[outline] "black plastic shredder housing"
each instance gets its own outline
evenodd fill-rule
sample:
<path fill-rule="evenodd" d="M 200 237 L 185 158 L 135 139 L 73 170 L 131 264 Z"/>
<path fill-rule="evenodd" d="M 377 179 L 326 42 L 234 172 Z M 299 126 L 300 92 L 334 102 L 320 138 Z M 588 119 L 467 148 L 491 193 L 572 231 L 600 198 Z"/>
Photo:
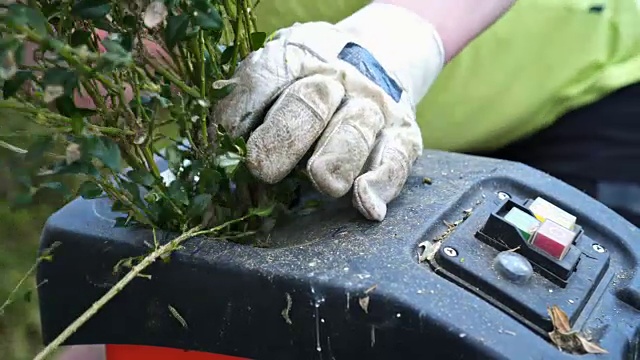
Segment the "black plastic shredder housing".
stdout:
<path fill-rule="evenodd" d="M 401 195 L 390 204 L 386 219 L 380 223 L 367 221 L 353 209 L 347 196 L 276 230 L 271 248 L 257 248 L 204 238 L 192 239 L 167 262 L 158 262 L 128 286 L 71 337 L 67 344 L 130 344 L 153 345 L 225 354 L 255 359 L 591 359 L 639 359 L 640 319 L 640 230 L 582 192 L 523 164 L 429 150 L 417 161 Z M 148 253 L 152 237 L 149 231 L 115 228 L 108 201 L 76 199 L 50 217 L 42 234 L 41 250 L 59 241 L 52 261 L 42 262 L 38 270 L 39 296 L 44 343 L 50 342 L 120 278 L 112 271 L 119 260 Z M 581 233 L 562 262 L 528 246 L 502 216 L 511 207 L 526 209 L 527 203 L 540 196 L 577 217 Z M 602 355 L 572 355 L 559 350 L 546 335 L 552 328 L 547 309 L 554 304 L 567 313 L 574 328 L 609 352 Z M 516 251 L 528 258 L 535 272 L 527 282 L 514 283 L 496 271 L 493 260 L 503 250 Z"/>

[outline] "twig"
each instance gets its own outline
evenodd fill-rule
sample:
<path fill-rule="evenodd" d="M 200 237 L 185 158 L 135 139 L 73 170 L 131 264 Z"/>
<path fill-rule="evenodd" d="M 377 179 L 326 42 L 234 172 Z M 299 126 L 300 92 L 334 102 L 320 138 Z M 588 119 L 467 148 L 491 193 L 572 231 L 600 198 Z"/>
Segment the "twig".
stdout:
<path fill-rule="evenodd" d="M 29 151 L 26 150 L 1 140 L 0 141 L 0 147 L 6 148 L 7 149 L 13 152 L 20 154 L 25 154 Z"/>
<path fill-rule="evenodd" d="M 104 306 L 127 286 L 131 281 L 139 276 L 144 270 L 158 259 L 170 253 L 179 247 L 184 242 L 194 237 L 216 233 L 233 224 L 242 221 L 248 217 L 248 215 L 227 222 L 207 230 L 201 230 L 198 226 L 187 231 L 163 245 L 157 248 L 138 263 L 104 295 L 90 306 L 84 313 L 77 318 L 39 353 L 35 356 L 33 360 L 41 360 L 45 359 L 49 356 Z"/>
<path fill-rule="evenodd" d="M 177 75 L 172 74 L 169 70 L 164 68 L 163 66 L 159 64 L 153 59 L 149 57 L 145 57 L 146 63 L 152 67 L 156 71 L 166 78 L 179 88 L 195 98 L 200 99 L 200 93 L 195 89 L 189 86 L 179 79 Z"/>
<path fill-rule="evenodd" d="M 0 316 L 3 316 L 6 308 L 12 303 L 16 293 L 29 278 L 36 269 L 40 261 L 36 261 L 24 275 L 18 283 L 12 290 L 7 298 L 4 302 L 0 307 Z"/>
<path fill-rule="evenodd" d="M 43 255 L 39 257 L 36 261 L 24 275 L 18 283 L 13 289 L 10 293 L 7 298 L 4 302 L 0 307 L 0 316 L 3 316 L 5 310 L 13 301 L 14 297 L 17 292 L 22 286 L 30 277 L 37 267 L 43 260 L 47 260 L 51 253 L 60 243 L 54 242 L 49 248 L 44 251 Z"/>

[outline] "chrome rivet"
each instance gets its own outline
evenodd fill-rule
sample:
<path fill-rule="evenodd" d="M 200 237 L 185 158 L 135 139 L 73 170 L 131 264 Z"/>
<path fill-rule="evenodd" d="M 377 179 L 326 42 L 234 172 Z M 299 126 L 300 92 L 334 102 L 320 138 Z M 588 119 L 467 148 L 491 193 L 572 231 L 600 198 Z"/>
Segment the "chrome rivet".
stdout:
<path fill-rule="evenodd" d="M 458 254 L 456 250 L 454 248 L 450 247 L 444 247 L 443 250 L 444 254 L 450 257 L 456 257 Z"/>
<path fill-rule="evenodd" d="M 497 194 L 497 195 L 500 200 L 504 200 L 512 198 L 511 197 L 508 193 L 501 191 L 500 190 Z"/>
<path fill-rule="evenodd" d="M 599 244 L 595 243 L 592 246 L 593 250 L 594 250 L 599 253 L 603 253 L 607 250 L 604 247 Z"/>

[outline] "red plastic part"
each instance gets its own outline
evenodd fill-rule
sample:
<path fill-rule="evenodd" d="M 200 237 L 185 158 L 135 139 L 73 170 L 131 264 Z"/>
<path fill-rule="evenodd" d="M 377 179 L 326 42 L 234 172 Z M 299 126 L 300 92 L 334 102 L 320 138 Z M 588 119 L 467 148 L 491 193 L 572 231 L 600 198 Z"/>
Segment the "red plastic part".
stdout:
<path fill-rule="evenodd" d="M 244 358 L 220 354 L 216 354 L 194 351 L 190 351 L 171 348 L 136 345 L 119 345 L 111 344 L 106 346 L 106 360 L 249 360 L 248 358 Z"/>
<path fill-rule="evenodd" d="M 575 239 L 576 233 L 552 221 L 547 219 L 542 224 L 534 235 L 532 242 L 532 244 L 557 259 L 562 260 L 567 251 Z"/>

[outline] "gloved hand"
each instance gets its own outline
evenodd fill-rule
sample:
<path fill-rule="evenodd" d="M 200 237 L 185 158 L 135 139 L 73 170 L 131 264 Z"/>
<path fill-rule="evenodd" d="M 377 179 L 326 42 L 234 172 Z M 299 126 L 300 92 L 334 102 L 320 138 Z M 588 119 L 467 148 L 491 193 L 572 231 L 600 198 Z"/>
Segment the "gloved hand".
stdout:
<path fill-rule="evenodd" d="M 275 183 L 283 179 L 315 144 L 313 152 L 306 165 L 310 177 L 317 190 L 333 197 L 342 197 L 353 187 L 353 205 L 368 219 L 381 221 L 386 217 L 387 204 L 399 194 L 408 177 L 412 164 L 422 151 L 421 132 L 415 121 L 415 104 L 423 97 L 443 66 L 444 54 L 440 38 L 433 26 L 412 12 L 395 5 L 372 3 L 338 24 L 319 22 L 297 24 L 279 31 L 259 50 L 244 59 L 231 79 L 217 82 L 214 87 L 221 88 L 231 83 L 235 84 L 231 93 L 216 104 L 213 113 L 214 122 L 220 124 L 234 136 L 245 135 L 252 131 L 247 143 L 248 168 L 255 176 L 268 183 Z"/>

